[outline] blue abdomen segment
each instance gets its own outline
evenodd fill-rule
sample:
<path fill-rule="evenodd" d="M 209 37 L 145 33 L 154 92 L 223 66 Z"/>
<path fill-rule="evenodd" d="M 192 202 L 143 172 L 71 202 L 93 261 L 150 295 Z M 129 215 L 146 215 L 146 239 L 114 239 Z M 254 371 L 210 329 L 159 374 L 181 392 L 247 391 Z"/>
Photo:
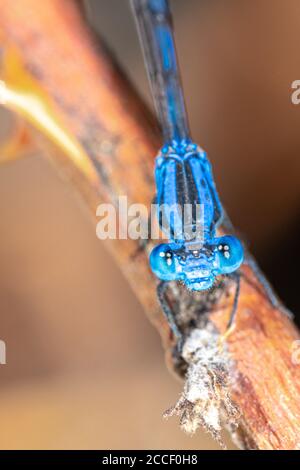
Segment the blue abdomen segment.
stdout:
<path fill-rule="evenodd" d="M 189 242 L 193 239 L 204 242 L 215 236 L 215 230 L 222 217 L 222 209 L 212 176 L 211 167 L 205 153 L 191 143 L 184 154 L 176 153 L 174 148 L 169 147 L 167 153 L 162 152 L 156 161 L 156 168 L 155 172 L 157 191 L 158 216 L 161 229 L 169 239 L 178 242 Z"/>
<path fill-rule="evenodd" d="M 160 122 L 164 138 L 164 142 L 180 141 L 189 137 L 189 128 L 181 84 L 175 45 L 173 34 L 170 10 L 169 5 L 167 0 L 130 0 L 134 9 L 142 45 L 150 83 L 158 118 Z"/>

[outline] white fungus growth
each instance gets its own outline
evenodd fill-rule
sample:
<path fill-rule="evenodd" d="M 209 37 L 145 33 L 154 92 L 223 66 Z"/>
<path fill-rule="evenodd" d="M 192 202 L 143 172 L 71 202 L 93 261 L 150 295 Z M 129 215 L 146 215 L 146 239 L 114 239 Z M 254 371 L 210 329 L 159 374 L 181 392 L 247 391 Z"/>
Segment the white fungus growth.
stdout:
<path fill-rule="evenodd" d="M 184 389 L 177 403 L 163 414 L 167 418 L 173 415 L 178 415 L 180 418 L 180 424 L 185 432 L 193 434 L 200 425 L 207 431 L 211 433 L 221 446 L 225 447 L 221 437 L 222 421 L 231 427 L 236 427 L 239 414 L 229 395 L 229 377 L 230 359 L 228 353 L 224 347 L 220 347 L 219 339 L 219 335 L 212 330 L 210 332 L 209 327 L 202 329 L 195 329 L 186 340 L 183 347 L 183 357 L 188 365 L 188 369 Z"/>

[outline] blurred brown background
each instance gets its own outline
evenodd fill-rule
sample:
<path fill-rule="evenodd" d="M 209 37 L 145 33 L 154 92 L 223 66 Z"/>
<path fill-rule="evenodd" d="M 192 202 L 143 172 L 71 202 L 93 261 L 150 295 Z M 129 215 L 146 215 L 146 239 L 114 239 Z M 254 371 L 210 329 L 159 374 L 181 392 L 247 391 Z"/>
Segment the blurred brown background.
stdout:
<path fill-rule="evenodd" d="M 161 413 L 177 399 L 181 386 L 166 370 L 160 342 L 118 269 L 99 240 L 78 199 L 62 181 L 42 155 L 31 155 L 24 159 L 0 166 L 0 336 L 7 344 L 7 365 L 0 367 L 0 448 L 207 448 L 219 448 L 206 434 L 200 432 L 191 439 L 179 431 L 176 419 L 164 422 Z M 297 313 L 300 305 L 296 295 L 298 278 L 300 207 L 300 107 L 291 103 L 291 83 L 300 77 L 298 44 L 300 39 L 300 4 L 297 0 L 173 0 L 177 42 L 193 136 L 209 153 L 222 199 L 235 224 L 256 254 L 284 301 Z M 87 4 L 90 22 L 105 39 L 140 91 L 150 103 L 148 87 L 135 29 L 127 0 L 90 0 Z M 2 134 L 9 121 L 8 114 L 1 109 Z"/>

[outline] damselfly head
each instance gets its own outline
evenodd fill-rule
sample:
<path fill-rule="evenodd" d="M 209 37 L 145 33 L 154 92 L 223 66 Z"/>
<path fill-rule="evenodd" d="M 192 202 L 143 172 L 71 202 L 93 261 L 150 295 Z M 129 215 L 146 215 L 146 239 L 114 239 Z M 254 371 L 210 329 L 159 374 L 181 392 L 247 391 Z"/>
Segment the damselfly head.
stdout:
<path fill-rule="evenodd" d="M 243 247 L 237 238 L 232 235 L 213 239 L 213 243 L 201 245 L 201 247 L 189 244 L 184 244 L 168 243 L 159 245 L 152 250 L 150 257 L 150 264 L 153 271 L 158 278 L 165 281 L 182 281 L 188 289 L 197 291 L 208 290 L 214 283 L 215 277 L 219 275 L 231 273 L 238 269 L 243 260 Z"/>
<path fill-rule="evenodd" d="M 184 245 L 172 244 L 161 244 L 154 248 L 150 256 L 150 264 L 153 271 L 159 279 L 166 281 L 170 281 L 174 280 L 181 281 L 191 290 L 205 290 L 211 287 L 214 282 L 214 276 L 212 271 L 214 251 L 206 248 L 189 249 Z"/>

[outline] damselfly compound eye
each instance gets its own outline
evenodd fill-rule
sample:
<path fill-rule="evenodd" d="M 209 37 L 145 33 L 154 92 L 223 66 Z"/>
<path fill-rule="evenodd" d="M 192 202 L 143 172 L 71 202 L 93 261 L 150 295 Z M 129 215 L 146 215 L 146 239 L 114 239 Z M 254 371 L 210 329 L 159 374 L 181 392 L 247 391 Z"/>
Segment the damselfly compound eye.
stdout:
<path fill-rule="evenodd" d="M 216 248 L 216 256 L 218 264 L 218 269 L 220 274 L 228 274 L 233 272 L 237 270 L 243 261 L 243 248 L 241 243 L 236 237 L 232 236 L 224 236 L 217 239 Z"/>
<path fill-rule="evenodd" d="M 176 268 L 175 264 L 174 255 L 168 244 L 161 244 L 153 249 L 150 255 L 150 262 L 151 268 L 156 276 L 161 280 L 170 281 L 176 279 Z"/>

